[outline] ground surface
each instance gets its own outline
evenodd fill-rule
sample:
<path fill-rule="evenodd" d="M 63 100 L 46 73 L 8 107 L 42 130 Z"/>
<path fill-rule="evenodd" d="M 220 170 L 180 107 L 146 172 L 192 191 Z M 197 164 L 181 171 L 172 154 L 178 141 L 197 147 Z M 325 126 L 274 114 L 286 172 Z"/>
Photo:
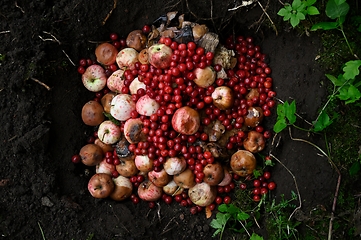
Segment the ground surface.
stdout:
<path fill-rule="evenodd" d="M 84 126 L 80 117 L 81 108 L 93 95 L 84 90 L 75 67 L 69 61 L 64 52 L 76 63 L 82 57 L 93 57 L 95 44 L 90 42 L 108 39 L 109 33 L 116 32 L 124 38 L 129 32 L 151 22 L 162 13 L 172 10 L 177 10 L 198 21 L 204 21 L 213 17 L 213 22 L 208 21 L 211 27 L 230 33 L 230 28 L 238 33 L 255 37 L 257 43 L 269 57 L 276 90 L 282 100 L 297 99 L 299 113 L 307 120 L 314 119 L 326 92 L 319 84 L 324 77 L 315 58 L 321 47 L 320 39 L 315 35 L 308 36 L 292 31 L 275 14 L 281 6 L 275 2 L 267 11 L 279 27 L 277 36 L 258 4 L 235 11 L 226 11 L 236 6 L 232 1 L 212 1 L 202 1 L 195 3 L 160 1 L 121 1 L 103 26 L 104 20 L 113 7 L 113 1 L 85 1 L 53 0 L 15 1 L 4 0 L 1 5 L 0 24 L 1 38 L 0 53 L 6 57 L 0 63 L 0 94 L 1 124 L 0 159 L 0 239 L 41 239 L 43 230 L 46 239 L 85 239 L 93 233 L 93 239 L 209 239 L 214 232 L 209 226 L 210 219 L 206 219 L 202 213 L 192 217 L 188 210 L 176 204 L 169 206 L 162 203 L 159 217 L 156 210 L 149 211 L 145 202 L 134 206 L 130 201 L 119 203 L 109 200 L 97 200 L 91 197 L 86 188 L 88 177 L 71 163 L 70 157 L 79 150 L 92 130 Z M 337 177 L 325 158 L 318 156 L 314 148 L 306 144 L 289 140 L 290 136 L 285 132 L 280 137 L 279 146 L 273 146 L 273 153 L 296 175 L 303 202 L 302 210 L 306 212 L 314 206 L 323 205 L 329 211 Z M 282 166 L 278 165 L 273 170 L 274 179 L 279 185 L 274 194 L 277 198 L 282 192 L 288 197 L 295 188 L 292 178 Z M 38 79 L 51 87 L 50 92 L 31 78 Z M 49 33 L 56 37 L 60 43 L 44 40 L 52 37 Z M 308 137 L 294 131 L 294 137 Z M 310 139 L 321 144 L 319 139 Z M 268 1 L 260 1 L 266 6 Z M 232 21 L 227 21 L 233 13 Z M 267 125 L 272 126 L 272 119 Z"/>

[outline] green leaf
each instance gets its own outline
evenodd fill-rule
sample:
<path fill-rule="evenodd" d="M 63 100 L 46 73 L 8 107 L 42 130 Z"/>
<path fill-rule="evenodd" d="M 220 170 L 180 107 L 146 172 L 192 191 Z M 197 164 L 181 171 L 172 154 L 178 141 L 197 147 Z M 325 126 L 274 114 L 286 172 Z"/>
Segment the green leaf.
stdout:
<path fill-rule="evenodd" d="M 219 211 L 224 213 L 227 212 L 228 208 L 229 207 L 225 204 L 222 204 L 218 206 L 218 209 Z"/>
<path fill-rule="evenodd" d="M 285 115 L 288 120 L 290 124 L 292 124 L 296 122 L 296 115 L 295 117 L 296 109 L 296 104 L 294 99 L 291 103 L 292 104 L 288 104 L 288 102 L 285 102 Z"/>
<path fill-rule="evenodd" d="M 277 105 L 277 116 L 278 116 L 277 120 L 285 118 L 285 109 L 284 104 L 281 104 Z"/>
<path fill-rule="evenodd" d="M 242 211 L 238 213 L 237 216 L 237 220 L 241 221 L 245 221 L 245 220 L 249 219 L 250 215 Z"/>
<path fill-rule="evenodd" d="M 296 10 L 297 9 L 298 9 L 302 4 L 301 0 L 294 0 L 292 3 L 292 9 Z"/>
<path fill-rule="evenodd" d="M 306 6 L 310 6 L 314 4 L 315 2 L 316 4 L 316 0 L 308 0 L 305 2 Z"/>
<path fill-rule="evenodd" d="M 355 102 L 361 98 L 361 93 L 355 86 L 351 85 L 350 85 L 348 89 L 348 95 L 349 99 L 345 102 L 347 104 Z"/>
<path fill-rule="evenodd" d="M 337 22 L 319 22 L 321 23 L 317 23 L 312 26 L 310 30 L 313 31 L 320 30 L 318 29 L 327 30 L 336 29 L 339 25 L 339 23 Z"/>
<path fill-rule="evenodd" d="M 252 234 L 250 238 L 250 240 L 263 240 L 264 238 L 263 237 L 258 235 L 259 234 L 253 233 Z"/>
<path fill-rule="evenodd" d="M 307 9 L 307 14 L 310 15 L 316 15 L 320 14 L 319 10 L 315 7 L 313 6 L 309 6 Z"/>
<path fill-rule="evenodd" d="M 313 122 L 314 126 L 314 131 L 318 132 L 321 131 L 330 125 L 333 122 L 329 119 L 331 118 L 323 111 L 319 117 L 317 121 L 318 122 Z"/>
<path fill-rule="evenodd" d="M 346 63 L 343 69 L 344 73 L 343 76 L 346 80 L 353 79 L 358 75 L 359 75 L 359 68 L 361 65 L 361 60 L 352 60 L 354 61 L 350 61 L 346 62 Z"/>
<path fill-rule="evenodd" d="M 345 0 L 335 0 L 335 2 L 337 5 L 341 5 L 343 3 L 347 1 Z"/>
<path fill-rule="evenodd" d="M 280 16 L 285 16 L 291 12 L 289 10 L 288 12 L 285 8 L 281 8 L 278 12 L 277 14 Z"/>
<path fill-rule="evenodd" d="M 298 15 L 292 14 L 290 20 L 290 22 L 293 28 L 297 26 L 299 24 L 300 20 L 297 16 Z"/>
<path fill-rule="evenodd" d="M 334 19 L 338 18 L 342 16 L 346 16 L 349 10 L 349 6 L 346 1 L 340 4 L 336 4 L 336 0 L 329 0 L 326 5 L 326 14 L 329 18 Z"/>
<path fill-rule="evenodd" d="M 296 12 L 301 12 L 305 10 L 306 6 L 303 2 L 302 2 L 300 6 L 296 8 L 298 9 L 295 9 L 298 11 Z"/>
<path fill-rule="evenodd" d="M 299 20 L 304 20 L 305 19 L 305 15 L 301 12 L 297 12 L 297 14 L 296 15 Z"/>
<path fill-rule="evenodd" d="M 325 74 L 325 75 L 334 85 L 339 87 L 343 85 L 345 82 L 345 80 L 343 76 L 341 75 L 337 76 L 339 77 L 337 78 L 334 76 L 329 74 Z"/>
<path fill-rule="evenodd" d="M 350 176 L 354 176 L 358 174 L 359 173 L 361 168 L 360 163 L 361 162 L 354 162 L 351 166 L 349 170 L 349 172 Z"/>
<path fill-rule="evenodd" d="M 275 124 L 273 128 L 273 130 L 277 133 L 281 132 L 281 131 L 287 127 L 287 124 L 285 119 L 284 118 L 279 120 L 275 123 Z"/>

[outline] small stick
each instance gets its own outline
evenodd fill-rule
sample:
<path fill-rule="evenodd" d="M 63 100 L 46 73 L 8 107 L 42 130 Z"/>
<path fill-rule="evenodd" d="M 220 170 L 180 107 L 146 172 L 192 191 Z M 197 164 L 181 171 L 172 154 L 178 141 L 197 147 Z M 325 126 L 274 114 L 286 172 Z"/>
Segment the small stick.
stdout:
<path fill-rule="evenodd" d="M 163 230 L 161 234 L 159 235 L 161 235 L 169 231 L 174 228 L 174 227 L 167 229 L 169 225 L 175 218 L 174 216 L 166 225 Z M 176 223 L 178 224 L 177 221 Z"/>
<path fill-rule="evenodd" d="M 269 155 L 273 158 L 285 168 L 292 177 L 295 184 L 296 189 L 298 197 L 299 203 L 299 207 L 298 205 L 290 215 L 288 219 L 289 220 L 291 219 L 298 209 L 299 210 L 301 208 L 302 204 L 301 196 L 299 190 L 295 175 L 276 157 L 272 154 Z"/>
<path fill-rule="evenodd" d="M 49 91 L 52 89 L 47 85 L 39 80 L 35 78 L 31 77 L 30 79 L 43 86 Z"/>
<path fill-rule="evenodd" d="M 251 237 L 251 236 L 247 229 L 241 221 L 238 222 L 241 224 L 243 228 L 246 232 L 249 237 Z"/>
<path fill-rule="evenodd" d="M 10 30 L 5 30 L 7 31 L 1 31 L 0 34 L 10 33 Z"/>
<path fill-rule="evenodd" d="M 24 13 L 26 12 L 17 4 L 17 1 L 15 1 L 15 6 L 20 9 L 21 12 Z"/>
<path fill-rule="evenodd" d="M 73 66 L 77 66 L 75 64 L 70 58 L 67 53 L 63 50 L 62 51 L 71 63 Z"/>
<path fill-rule="evenodd" d="M 265 9 L 259 1 L 257 1 L 258 5 L 260 6 L 264 13 L 270 21 L 272 25 L 272 26 L 274 29 L 276 33 L 276 36 L 278 36 L 278 32 L 276 27 L 274 23 L 269 15 L 266 11 Z"/>
<path fill-rule="evenodd" d="M 112 8 L 105 18 L 102 23 L 102 25 L 105 25 L 106 22 L 111 15 L 115 8 L 116 8 L 118 0 L 114 0 L 113 8 Z"/>
<path fill-rule="evenodd" d="M 44 233 L 41 226 L 39 222 L 38 221 L 38 225 L 42 236 L 43 240 L 46 240 Z"/>

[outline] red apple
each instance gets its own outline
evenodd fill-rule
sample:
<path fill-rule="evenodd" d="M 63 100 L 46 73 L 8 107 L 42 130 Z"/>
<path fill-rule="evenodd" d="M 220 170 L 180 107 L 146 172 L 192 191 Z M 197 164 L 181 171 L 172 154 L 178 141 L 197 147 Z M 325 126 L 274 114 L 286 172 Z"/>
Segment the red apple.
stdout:
<path fill-rule="evenodd" d="M 108 87 L 110 91 L 117 93 L 121 93 L 124 86 L 125 86 L 124 83 L 125 78 L 124 77 L 124 70 L 122 69 L 118 69 L 109 76 L 107 80 L 107 87 Z"/>
<path fill-rule="evenodd" d="M 155 186 L 151 181 L 147 180 L 146 180 L 140 184 L 138 188 L 138 197 L 145 201 L 156 201 L 161 198 L 163 192 L 162 188 Z"/>
<path fill-rule="evenodd" d="M 148 56 L 148 60 L 151 65 L 157 68 L 164 69 L 168 68 L 170 65 L 172 53 L 172 49 L 166 45 L 164 44 L 155 44 L 150 47 L 149 47 L 147 52 Z"/>
<path fill-rule="evenodd" d="M 114 183 L 110 175 L 109 175 L 105 173 L 98 173 L 94 175 L 93 175 L 89 181 L 88 184 L 88 189 L 91 195 L 95 198 L 105 198 L 107 197 L 113 192 L 114 188 Z"/>
<path fill-rule="evenodd" d="M 135 103 L 132 99 L 131 95 L 127 94 L 118 94 L 112 99 L 110 113 L 114 118 L 120 121 L 125 121 L 131 118 L 131 112 L 137 109 L 135 107 Z"/>
<path fill-rule="evenodd" d="M 82 75 L 82 80 L 83 84 L 86 88 L 87 89 L 92 92 L 96 92 L 100 91 L 106 86 L 107 80 L 107 79 L 104 68 L 102 66 L 94 64 L 94 65 L 89 66 Z"/>
<path fill-rule="evenodd" d="M 179 133 L 187 135 L 191 135 L 195 134 L 198 130 L 200 126 L 200 116 L 198 112 L 192 108 L 188 107 L 187 105 L 176 110 L 172 118 L 172 125 L 173 129 Z"/>
<path fill-rule="evenodd" d="M 105 120 L 107 121 L 102 122 L 99 126 L 97 134 L 98 134 L 98 137 L 103 143 L 108 144 L 113 144 L 119 141 L 119 140 L 121 136 L 121 131 L 120 127 L 116 125 L 116 124 L 109 120 Z"/>
<path fill-rule="evenodd" d="M 224 176 L 224 170 L 222 166 L 219 162 L 214 162 L 216 163 L 208 164 L 203 168 L 204 177 L 203 181 L 207 183 L 211 186 L 215 186 L 217 185 L 223 180 Z"/>
<path fill-rule="evenodd" d="M 218 108 L 221 110 L 225 110 L 230 108 L 233 106 L 234 100 L 234 95 L 232 89 L 226 86 L 222 86 L 215 88 L 215 89 L 211 96 L 213 100 L 213 104 Z"/>
<path fill-rule="evenodd" d="M 163 168 L 162 170 L 157 172 L 158 171 L 151 170 L 153 171 L 148 172 L 148 177 L 151 182 L 158 187 L 163 187 L 169 183 L 172 180 L 170 175 L 168 175 L 166 171 Z"/>

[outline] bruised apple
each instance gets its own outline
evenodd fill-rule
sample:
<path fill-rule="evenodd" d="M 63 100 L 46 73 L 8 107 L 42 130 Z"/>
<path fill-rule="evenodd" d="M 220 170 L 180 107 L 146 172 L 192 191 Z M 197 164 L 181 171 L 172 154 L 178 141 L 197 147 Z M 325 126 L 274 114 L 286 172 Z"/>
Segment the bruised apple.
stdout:
<path fill-rule="evenodd" d="M 180 173 L 173 176 L 173 179 L 178 186 L 185 189 L 188 189 L 192 187 L 196 184 L 195 180 L 195 176 L 193 173 L 193 171 L 188 168 L 187 169 Z"/>
<path fill-rule="evenodd" d="M 121 93 L 124 86 L 125 86 L 124 81 L 125 79 L 124 74 L 124 70 L 122 69 L 118 69 L 109 76 L 107 80 L 107 86 L 111 92 Z"/>
<path fill-rule="evenodd" d="M 133 48 L 128 47 L 121 50 L 119 52 L 116 57 L 116 61 L 119 68 L 121 69 L 128 68 L 132 71 L 135 67 L 135 63 L 138 62 L 138 51 Z"/>
<path fill-rule="evenodd" d="M 215 186 L 217 185 L 223 180 L 224 176 L 224 170 L 222 166 L 219 162 L 214 162 L 216 163 L 210 163 L 205 166 L 203 170 L 204 176 L 204 177 L 203 181 L 211 186 Z"/>
<path fill-rule="evenodd" d="M 165 69 L 169 67 L 171 62 L 172 53 L 172 49 L 166 45 L 164 44 L 155 44 L 150 47 L 149 47 L 147 51 L 148 57 L 148 62 L 153 66 L 160 69 Z"/>
<path fill-rule="evenodd" d="M 88 190 L 93 197 L 96 198 L 106 198 L 113 192 L 114 188 L 114 183 L 110 175 L 109 175 L 105 173 L 97 173 L 92 176 L 88 183 Z"/>
<path fill-rule="evenodd" d="M 96 126 L 102 123 L 105 119 L 105 117 L 103 113 L 104 110 L 103 107 L 99 102 L 90 100 L 92 101 L 86 102 L 82 109 L 81 116 L 84 123 L 89 126 Z"/>
<path fill-rule="evenodd" d="M 247 136 L 247 138 L 243 141 L 243 145 L 245 149 L 253 153 L 256 153 L 262 151 L 265 147 L 265 140 L 263 134 L 256 131 L 250 131 Z"/>
<path fill-rule="evenodd" d="M 247 115 L 244 118 L 244 122 L 245 126 L 252 128 L 258 126 L 262 121 L 264 117 L 263 111 L 262 108 L 258 107 L 249 107 L 247 111 Z"/>
<path fill-rule="evenodd" d="M 202 207 L 205 207 L 209 205 L 215 200 L 217 193 L 216 187 L 215 186 L 211 186 L 208 184 L 204 182 L 200 183 L 198 183 L 187 191 L 191 201 L 195 204 Z"/>
<path fill-rule="evenodd" d="M 95 166 L 100 163 L 103 159 L 104 154 L 102 148 L 99 146 L 95 144 L 91 143 L 92 144 L 87 144 L 83 146 L 80 150 L 79 154 L 81 158 L 82 163 L 87 166 Z"/>
<path fill-rule="evenodd" d="M 234 95 L 232 89 L 226 86 L 220 86 L 216 88 L 215 89 L 211 95 L 213 102 L 214 105 L 221 110 L 225 110 L 230 108 L 233 106 L 234 100 Z"/>
<path fill-rule="evenodd" d="M 187 135 L 191 135 L 195 134 L 198 130 L 200 126 L 200 116 L 198 112 L 192 108 L 187 106 L 185 106 L 176 110 L 172 118 L 172 125 L 173 129 L 179 133 Z"/>
<path fill-rule="evenodd" d="M 148 155 L 136 155 L 135 158 L 135 164 L 137 169 L 142 172 L 146 173 L 150 172 L 153 168 L 153 160 L 148 157 Z"/>
<path fill-rule="evenodd" d="M 99 45 L 98 45 L 95 51 L 95 54 L 98 62 L 104 65 L 110 65 L 114 63 L 115 63 L 116 58 L 118 51 L 115 46 L 109 43 L 103 43 Z"/>
<path fill-rule="evenodd" d="M 101 147 L 102 148 L 104 155 L 107 152 L 113 152 L 114 149 L 112 145 L 110 144 L 106 144 L 102 142 L 99 138 L 96 138 L 94 142 L 94 144 L 95 144 Z"/>
<path fill-rule="evenodd" d="M 106 159 L 104 158 L 100 163 L 96 165 L 96 173 L 105 173 L 109 175 L 113 175 L 112 174 L 116 169 L 114 164 L 107 163 Z"/>
<path fill-rule="evenodd" d="M 116 165 L 116 169 L 118 173 L 122 176 L 126 177 L 130 177 L 136 175 L 138 172 L 138 170 L 135 165 L 134 160 L 129 160 L 125 161 L 120 161 L 120 164 Z"/>
<path fill-rule="evenodd" d="M 133 30 L 133 31 L 129 33 L 126 39 L 126 43 L 128 47 L 134 48 L 135 50 L 140 51 L 146 47 L 147 39 L 147 38 L 143 32 L 141 31 L 143 30 Z"/>
<path fill-rule="evenodd" d="M 147 180 L 146 180 L 140 184 L 138 188 L 138 197 L 145 201 L 156 201 L 161 198 L 163 191 L 163 189 L 154 185 L 151 181 Z"/>
<path fill-rule="evenodd" d="M 253 174 L 254 169 L 256 168 L 256 164 L 257 164 L 255 156 L 250 152 L 246 150 L 239 150 L 236 152 L 231 156 L 230 165 L 233 172 L 242 177 L 245 177 L 249 175 Z"/>
<path fill-rule="evenodd" d="M 166 171 L 163 168 L 162 170 L 157 172 L 158 171 L 153 170 L 149 172 L 148 173 L 148 178 L 152 183 L 158 187 L 163 187 L 169 183 L 172 179 L 170 175 L 168 175 Z"/>
<path fill-rule="evenodd" d="M 164 169 L 169 175 L 173 175 L 178 174 L 182 172 L 186 169 L 187 165 L 186 161 L 184 157 L 169 157 L 163 165 Z"/>
<path fill-rule="evenodd" d="M 124 136 L 128 142 L 132 144 L 135 143 L 141 142 L 146 140 L 146 136 L 143 132 L 143 122 L 140 118 L 136 118 L 136 119 L 131 118 L 127 120 L 124 125 Z"/>
<path fill-rule="evenodd" d="M 171 180 L 167 185 L 163 186 L 163 192 L 166 194 L 174 196 L 175 195 L 181 194 L 183 192 L 183 188 L 179 187 L 175 182 L 174 180 Z"/>
<path fill-rule="evenodd" d="M 116 201 L 121 201 L 131 196 L 133 188 L 133 186 L 129 179 L 120 175 L 116 178 L 113 178 L 114 186 L 115 186 L 113 191 L 110 195 L 110 198 Z"/>
<path fill-rule="evenodd" d="M 233 177 L 232 175 L 226 167 L 222 168 L 224 169 L 224 176 L 222 180 L 218 185 L 219 186 L 224 186 L 229 185 L 232 181 Z"/>
<path fill-rule="evenodd" d="M 110 113 L 111 103 L 111 102 L 115 95 L 116 97 L 116 93 L 112 92 L 108 92 L 110 93 L 106 93 L 101 99 L 101 102 L 100 100 L 102 107 L 103 105 L 104 112 L 109 113 Z"/>
<path fill-rule="evenodd" d="M 212 66 L 208 66 L 205 68 L 196 68 L 194 71 L 194 73 L 196 77 L 194 80 L 195 83 L 200 87 L 206 88 L 210 86 L 214 83 L 216 78 L 216 73 Z"/>

